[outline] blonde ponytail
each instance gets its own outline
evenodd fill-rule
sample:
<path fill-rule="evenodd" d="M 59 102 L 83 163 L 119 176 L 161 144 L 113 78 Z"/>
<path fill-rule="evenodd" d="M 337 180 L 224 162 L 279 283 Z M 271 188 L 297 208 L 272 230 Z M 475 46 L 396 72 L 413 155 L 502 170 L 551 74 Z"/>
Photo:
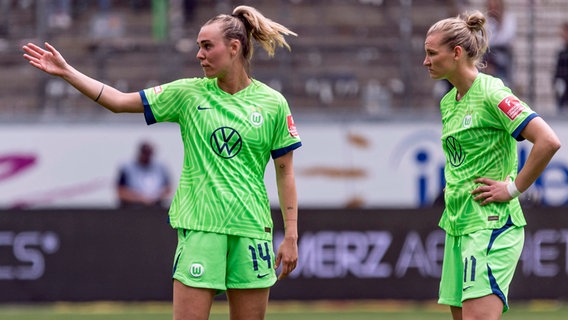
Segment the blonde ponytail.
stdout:
<path fill-rule="evenodd" d="M 285 41 L 284 35 L 291 35 L 296 36 L 298 35 L 284 26 L 267 18 L 254 8 L 249 6 L 238 6 L 233 11 L 233 16 L 239 18 L 244 24 L 247 32 L 250 51 L 244 54 L 249 61 L 252 57 L 253 49 L 251 36 L 255 39 L 268 54 L 272 58 L 275 52 L 276 47 L 285 47 L 289 50 L 291 50 L 290 45 Z"/>

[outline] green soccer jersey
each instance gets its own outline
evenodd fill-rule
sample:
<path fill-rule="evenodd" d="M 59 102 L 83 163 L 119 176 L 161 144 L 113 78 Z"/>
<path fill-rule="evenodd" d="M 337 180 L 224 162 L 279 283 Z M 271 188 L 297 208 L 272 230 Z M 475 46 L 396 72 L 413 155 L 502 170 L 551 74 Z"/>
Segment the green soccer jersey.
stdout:
<path fill-rule="evenodd" d="M 233 95 L 223 91 L 218 87 L 216 79 L 193 78 L 179 80 L 163 85 L 139 91 L 145 107 L 145 116 L 148 124 L 159 122 L 174 122 L 179 124 L 184 148 L 184 161 L 179 183 L 169 211 L 171 227 L 242 236 L 270 240 L 273 228 L 269 200 L 264 182 L 265 169 L 271 155 L 276 158 L 302 145 L 287 103 L 282 95 L 261 82 L 254 80 L 248 87 Z"/>
<path fill-rule="evenodd" d="M 518 164 L 516 142 L 525 139 L 519 134 L 530 120 L 538 115 L 511 93 L 510 89 L 504 86 L 501 80 L 480 72 L 471 87 L 459 102 L 455 100 L 457 89 L 454 88 L 444 96 L 441 102 L 441 113 L 443 126 L 441 139 L 446 159 L 445 168 L 445 177 L 446 181 L 445 196 L 446 207 L 441 218 L 439 225 L 449 234 L 456 236 L 467 234 L 482 229 L 494 229 L 502 227 L 510 216 L 515 225 L 521 226 L 526 224 L 518 199 L 514 199 L 506 203 L 492 203 L 481 207 L 471 193 L 479 184 L 474 183 L 474 179 L 482 177 L 503 181 L 509 176 L 513 181 L 517 174 Z"/>

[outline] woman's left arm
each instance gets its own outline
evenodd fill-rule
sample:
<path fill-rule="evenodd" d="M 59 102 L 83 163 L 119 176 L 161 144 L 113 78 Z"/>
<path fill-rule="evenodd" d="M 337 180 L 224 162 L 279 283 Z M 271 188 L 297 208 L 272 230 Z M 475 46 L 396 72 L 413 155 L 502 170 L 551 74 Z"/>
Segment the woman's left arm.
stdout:
<path fill-rule="evenodd" d="M 298 245 L 297 247 L 298 233 L 297 225 L 298 217 L 297 196 L 293 164 L 293 150 L 284 155 L 274 159 L 277 186 L 280 206 L 283 217 L 285 231 L 284 238 L 278 249 L 275 266 L 277 269 L 282 263 L 282 270 L 278 278 L 280 280 L 284 278 L 295 269 L 298 258 Z"/>
<path fill-rule="evenodd" d="M 529 188 L 536 180 L 544 170 L 554 155 L 559 149 L 561 146 L 560 140 L 550 126 L 540 117 L 536 117 L 529 122 L 525 128 L 521 131 L 521 135 L 529 141 L 533 143 L 533 145 L 526 162 L 515 180 L 516 187 L 521 192 L 523 192 Z"/>
<path fill-rule="evenodd" d="M 525 163 L 513 182 L 515 189 L 522 193 L 530 187 L 542 173 L 554 155 L 561 146 L 560 140 L 550 126 L 541 117 L 536 117 L 531 120 L 521 132 L 521 135 L 533 144 L 533 146 Z M 510 181 L 497 181 L 487 178 L 479 178 L 474 181 L 483 185 L 475 189 L 472 193 L 477 201 L 481 201 L 481 205 L 485 205 L 492 202 L 505 202 L 509 201 L 513 198 L 509 191 L 509 187 Z"/>

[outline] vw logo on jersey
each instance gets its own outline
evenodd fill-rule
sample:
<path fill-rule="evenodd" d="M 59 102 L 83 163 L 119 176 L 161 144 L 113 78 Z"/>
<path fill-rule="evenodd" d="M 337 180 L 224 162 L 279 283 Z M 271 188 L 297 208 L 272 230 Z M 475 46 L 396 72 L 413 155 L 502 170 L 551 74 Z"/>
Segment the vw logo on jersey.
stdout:
<path fill-rule="evenodd" d="M 212 134 L 210 138 L 210 145 L 213 151 L 219 156 L 228 159 L 233 157 L 237 155 L 240 151 L 242 147 L 242 139 L 239 133 L 235 129 L 228 127 L 222 127 L 215 130 Z"/>
<path fill-rule="evenodd" d="M 261 126 L 264 120 L 262 115 L 260 112 L 256 111 L 255 111 L 253 112 L 252 112 L 249 118 L 250 122 L 255 126 L 257 127 Z"/>
<path fill-rule="evenodd" d="M 464 161 L 466 156 L 465 152 L 459 143 L 459 142 L 455 137 L 451 136 L 450 136 L 446 138 L 445 144 L 449 159 L 448 159 L 452 166 L 457 167 L 461 165 Z"/>

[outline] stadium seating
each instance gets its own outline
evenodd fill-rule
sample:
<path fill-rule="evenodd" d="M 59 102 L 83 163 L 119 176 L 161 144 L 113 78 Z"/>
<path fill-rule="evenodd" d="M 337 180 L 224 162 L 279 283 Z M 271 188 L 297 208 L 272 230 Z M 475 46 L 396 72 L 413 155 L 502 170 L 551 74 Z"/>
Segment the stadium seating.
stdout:
<path fill-rule="evenodd" d="M 302 111 L 366 114 L 382 114 L 437 111 L 437 97 L 433 93 L 435 82 L 430 80 L 422 65 L 424 33 L 433 22 L 449 15 L 448 1 L 438 0 L 412 1 L 410 10 L 405 10 L 399 1 L 357 0 L 332 1 L 316 0 L 284 0 L 280 1 L 241 1 L 256 7 L 266 15 L 298 33 L 298 38 L 288 38 L 293 52 L 278 49 L 275 59 L 270 59 L 259 49 L 252 65 L 252 76 L 281 90 L 295 110 Z M 151 0 L 114 2 L 110 18 L 99 12 L 95 1 L 76 1 L 72 16 L 72 25 L 68 28 L 50 28 L 37 17 L 42 15 L 34 4 L 22 8 L 16 0 L 10 10 L 10 30 L 0 49 L 1 112 L 9 119 L 51 115 L 90 116 L 104 112 L 93 103 L 79 96 L 66 84 L 41 74 L 29 67 L 21 57 L 21 45 L 28 41 L 38 42 L 47 39 L 57 47 L 71 64 L 86 73 L 124 90 L 136 90 L 182 77 L 202 76 L 202 72 L 195 58 L 195 38 L 200 25 L 219 11 L 231 10 L 230 1 L 219 1 L 213 6 L 210 1 L 197 0 L 193 20 L 176 26 L 175 40 L 164 42 L 152 39 L 152 19 Z M 539 106 L 553 104 L 549 86 L 555 50 L 559 47 L 558 31 L 554 29 L 564 18 L 561 13 L 568 11 L 568 4 L 541 4 L 537 13 L 537 40 L 535 68 Z M 527 37 L 530 32 L 527 16 L 528 5 L 520 0 L 511 0 L 511 6 L 519 16 L 519 39 L 515 49 L 516 88 L 522 95 L 528 92 L 530 65 Z M 471 0 L 469 5 L 483 7 L 484 0 Z M 133 9 L 132 2 L 140 4 Z"/>

